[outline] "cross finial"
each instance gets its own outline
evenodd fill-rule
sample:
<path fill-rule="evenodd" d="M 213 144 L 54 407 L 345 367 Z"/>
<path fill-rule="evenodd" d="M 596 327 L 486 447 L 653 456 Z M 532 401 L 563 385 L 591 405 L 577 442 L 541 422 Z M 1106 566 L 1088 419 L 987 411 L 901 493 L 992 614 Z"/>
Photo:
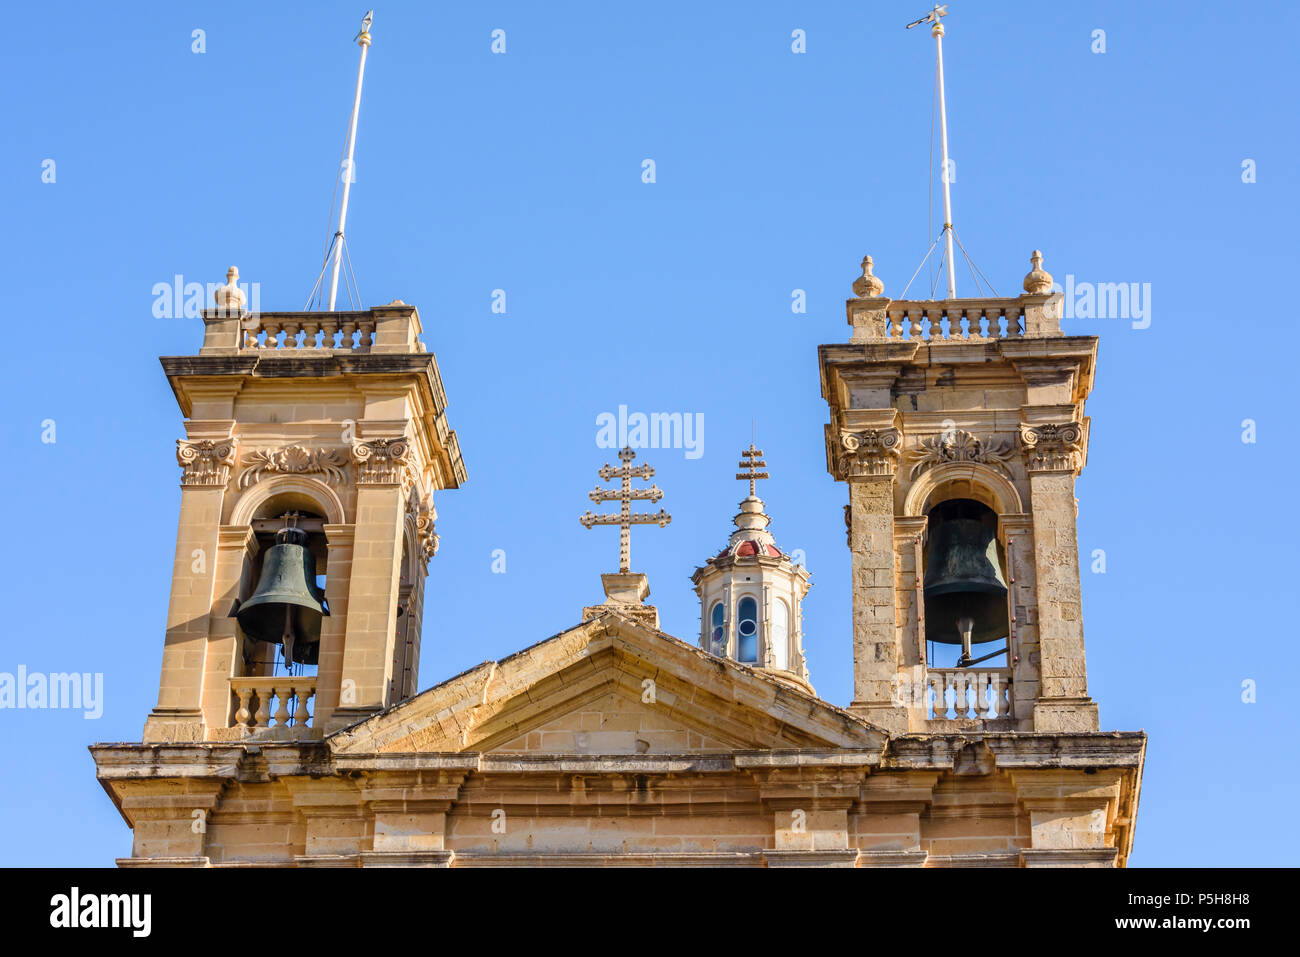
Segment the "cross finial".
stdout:
<path fill-rule="evenodd" d="M 925 16 L 906 25 L 906 29 L 928 22 L 934 22 L 935 28 L 942 29 L 939 19 L 947 15 L 947 5 L 936 5 Z"/>
<path fill-rule="evenodd" d="M 761 449 L 757 449 L 751 440 L 751 445 L 741 453 L 741 460 L 737 466 L 745 471 L 737 473 L 736 479 L 749 481 L 749 495 L 753 498 L 756 494 L 756 481 L 770 478 L 768 471 L 761 470 L 766 468 L 766 461 L 761 457 L 765 454 Z"/>
<path fill-rule="evenodd" d="M 629 447 L 624 447 L 617 455 L 624 464 L 617 468 L 606 464 L 597 472 L 602 480 L 621 479 L 620 489 L 604 489 L 598 486 L 588 494 L 592 502 L 620 501 L 620 511 L 616 514 L 598 514 L 588 511 L 580 517 L 580 523 L 588 529 L 596 525 L 620 525 L 620 573 L 630 573 L 630 527 L 634 524 L 658 524 L 661 528 L 670 523 L 672 517 L 661 508 L 657 513 L 633 513 L 630 507 L 633 500 L 657 502 L 663 497 L 663 491 L 653 484 L 647 489 L 633 489 L 630 482 L 634 478 L 651 479 L 655 473 L 653 467 L 645 464 L 634 466 L 630 464 L 637 454 Z"/>

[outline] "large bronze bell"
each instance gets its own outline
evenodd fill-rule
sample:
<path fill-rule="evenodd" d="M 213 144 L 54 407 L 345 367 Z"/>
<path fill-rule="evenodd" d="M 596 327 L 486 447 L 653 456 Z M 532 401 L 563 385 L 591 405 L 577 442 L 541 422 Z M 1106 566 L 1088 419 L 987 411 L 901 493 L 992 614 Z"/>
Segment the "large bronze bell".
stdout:
<path fill-rule="evenodd" d="M 275 543 L 265 556 L 259 582 L 253 595 L 238 606 L 234 614 L 245 634 L 254 639 L 284 645 L 284 660 L 304 664 L 318 664 L 322 617 L 330 614 L 322 593 L 316 584 L 315 560 L 307 545 L 307 533 L 297 528 L 287 527 L 276 532 Z"/>
<path fill-rule="evenodd" d="M 963 663 L 970 659 L 970 645 L 1007 638 L 1008 633 L 1007 586 L 999 561 L 995 514 L 989 508 L 970 500 L 950 500 L 933 507 L 929 517 L 929 542 L 923 586 L 927 640 L 963 645 Z"/>

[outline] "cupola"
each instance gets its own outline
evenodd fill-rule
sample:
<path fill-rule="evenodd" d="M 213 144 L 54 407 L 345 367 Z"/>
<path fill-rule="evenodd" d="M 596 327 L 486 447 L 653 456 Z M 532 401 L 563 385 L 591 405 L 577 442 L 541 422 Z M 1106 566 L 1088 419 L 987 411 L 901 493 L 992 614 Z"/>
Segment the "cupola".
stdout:
<path fill-rule="evenodd" d="M 810 586 L 808 571 L 778 547 L 768 527 L 771 520 L 756 492 L 756 480 L 769 478 L 762 451 L 752 445 L 742 453 L 737 479 L 749 481 L 749 493 L 740 505 L 727 546 L 695 571 L 692 578 L 701 601 L 701 647 L 711 654 L 746 664 L 800 690 L 813 693 L 803 652 L 801 603 Z"/>

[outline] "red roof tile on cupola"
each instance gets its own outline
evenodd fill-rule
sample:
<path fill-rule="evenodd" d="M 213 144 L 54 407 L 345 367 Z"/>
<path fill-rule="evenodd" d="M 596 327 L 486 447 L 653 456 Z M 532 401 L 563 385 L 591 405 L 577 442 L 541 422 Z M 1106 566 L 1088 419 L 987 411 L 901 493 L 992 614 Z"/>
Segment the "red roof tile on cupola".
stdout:
<path fill-rule="evenodd" d="M 746 539 L 734 545 L 730 545 L 722 550 L 716 557 L 720 558 L 730 555 L 736 557 L 751 557 L 762 555 L 769 557 L 778 558 L 782 556 L 782 552 L 772 544 L 757 542 L 751 539 Z"/>

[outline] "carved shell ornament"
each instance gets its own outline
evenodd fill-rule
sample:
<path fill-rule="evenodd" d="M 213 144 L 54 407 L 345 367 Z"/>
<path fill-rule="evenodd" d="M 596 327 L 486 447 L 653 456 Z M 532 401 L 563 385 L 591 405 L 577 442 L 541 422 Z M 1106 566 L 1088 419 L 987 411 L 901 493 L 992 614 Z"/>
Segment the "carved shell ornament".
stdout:
<path fill-rule="evenodd" d="M 246 490 L 269 473 L 299 474 L 322 473 L 327 482 L 346 484 L 347 480 L 346 468 L 347 458 L 341 449 L 309 449 L 299 445 L 278 449 L 253 449 L 246 456 L 246 468 L 239 478 L 238 487 Z"/>
<path fill-rule="evenodd" d="M 916 449 L 911 454 L 913 465 L 909 477 L 913 480 L 934 466 L 950 463 L 971 462 L 985 464 L 1006 470 L 1006 462 L 1015 454 L 1010 440 L 982 439 L 967 430 L 951 430 L 932 436 L 921 438 Z"/>

